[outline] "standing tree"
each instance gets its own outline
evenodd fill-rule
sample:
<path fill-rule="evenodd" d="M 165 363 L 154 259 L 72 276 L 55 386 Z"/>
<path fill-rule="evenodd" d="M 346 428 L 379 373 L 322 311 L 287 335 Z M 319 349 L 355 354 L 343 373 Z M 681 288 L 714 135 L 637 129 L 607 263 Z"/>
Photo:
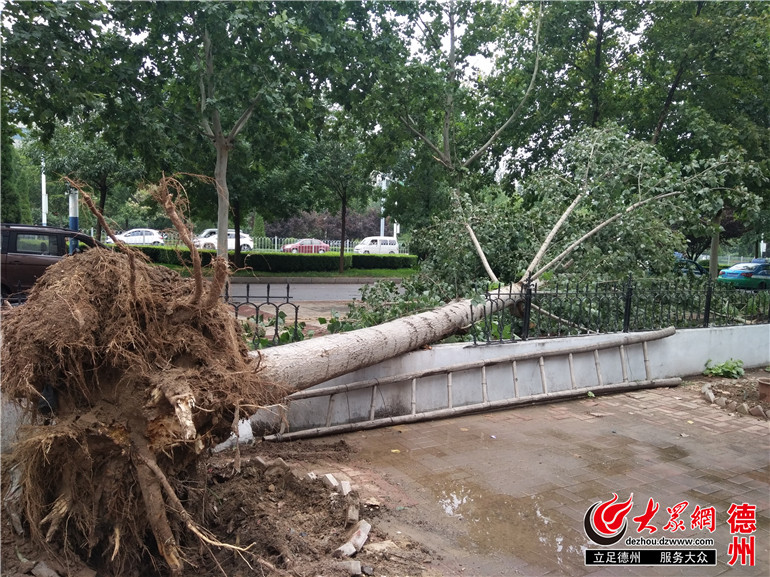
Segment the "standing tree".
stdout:
<path fill-rule="evenodd" d="M 139 160 L 123 161 L 119 159 L 114 149 L 100 136 L 89 137 L 82 131 L 66 125 L 59 125 L 47 145 L 43 145 L 41 151 L 46 161 L 46 169 L 50 175 L 65 175 L 88 184 L 98 195 L 97 205 L 101 214 L 115 218 L 105 210 L 108 196 L 117 189 L 124 191 L 136 187 L 136 183 L 143 177 L 144 169 Z M 95 236 L 101 238 L 101 224 L 97 222 Z"/>
<path fill-rule="evenodd" d="M 360 141 L 353 135 L 346 134 L 344 124 L 336 123 L 330 126 L 312 146 L 305 160 L 308 164 L 308 172 L 311 179 L 305 186 L 313 189 L 320 208 L 339 209 L 341 226 L 341 239 L 339 265 L 339 272 L 344 273 L 344 252 L 347 235 L 347 216 L 350 205 L 354 203 L 363 204 L 374 195 L 374 188 L 366 164 L 366 157 Z"/>
<path fill-rule="evenodd" d="M 210 142 L 216 155 L 213 174 L 218 202 L 217 220 L 218 236 L 217 252 L 221 257 L 227 253 L 227 234 L 230 217 L 230 192 L 227 179 L 229 154 L 255 114 L 260 118 L 260 131 L 284 122 L 292 123 L 292 107 L 310 97 L 303 84 L 306 79 L 302 73 L 304 63 L 322 43 L 318 35 L 310 33 L 302 22 L 307 10 L 304 5 L 286 5 L 258 2 L 230 3 L 191 2 L 187 3 L 128 3 L 115 5 L 116 17 L 133 36 L 142 38 L 139 42 L 151 64 L 144 63 L 138 73 L 156 80 L 162 78 L 166 100 L 164 104 L 175 112 L 173 121 L 178 123 L 174 134 L 196 134 Z M 240 243 L 236 241 L 236 254 Z"/>

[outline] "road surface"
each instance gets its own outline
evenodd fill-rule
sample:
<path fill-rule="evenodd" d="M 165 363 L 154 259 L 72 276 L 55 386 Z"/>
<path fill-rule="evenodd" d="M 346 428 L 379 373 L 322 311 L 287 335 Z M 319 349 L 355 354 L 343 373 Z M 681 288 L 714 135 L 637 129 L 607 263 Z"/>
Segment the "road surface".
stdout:
<path fill-rule="evenodd" d="M 366 284 L 372 284 L 374 280 L 368 282 L 334 283 L 314 282 L 299 282 L 288 279 L 288 289 L 289 301 L 297 303 L 322 301 L 341 302 L 347 302 L 361 299 L 360 288 Z M 248 301 L 266 301 L 268 294 L 268 284 L 261 282 L 256 283 L 242 282 L 232 282 L 229 293 L 231 299 L 244 300 L 248 293 Z M 270 301 L 285 301 L 287 294 L 287 283 L 284 279 L 280 281 L 269 284 L 269 293 Z M 306 279 L 297 279 L 301 281 Z"/>

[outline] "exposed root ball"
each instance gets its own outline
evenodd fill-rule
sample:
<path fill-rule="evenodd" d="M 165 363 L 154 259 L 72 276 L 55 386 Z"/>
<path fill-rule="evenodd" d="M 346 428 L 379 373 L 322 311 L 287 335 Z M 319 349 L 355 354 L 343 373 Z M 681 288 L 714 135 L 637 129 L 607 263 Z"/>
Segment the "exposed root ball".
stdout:
<path fill-rule="evenodd" d="M 202 506 L 199 466 L 204 447 L 228 437 L 237 407 L 247 412 L 283 397 L 284 391 L 261 382 L 255 361 L 249 358 L 238 324 L 227 307 L 216 298 L 222 286 L 210 283 L 206 299 L 190 299 L 196 284 L 167 269 L 146 264 L 138 253 L 95 249 L 66 258 L 49 268 L 34 288 L 26 304 L 4 314 L 2 329 L 2 386 L 5 397 L 15 399 L 25 407 L 32 423 L 14 452 L 11 465 L 22 471 L 22 506 L 28 530 L 35 539 L 100 566 L 105 574 L 119 574 L 142 556 L 156 555 L 172 574 L 179 574 L 184 564 L 183 545 L 194 533 L 190 518 L 202 518 L 203 510 L 189 517 L 168 504 L 183 502 L 188 509 Z"/>

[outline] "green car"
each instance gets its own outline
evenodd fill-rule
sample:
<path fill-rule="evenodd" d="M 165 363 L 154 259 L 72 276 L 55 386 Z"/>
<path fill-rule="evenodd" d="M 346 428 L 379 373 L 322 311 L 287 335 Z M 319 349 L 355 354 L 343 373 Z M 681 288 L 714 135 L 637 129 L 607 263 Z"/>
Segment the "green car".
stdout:
<path fill-rule="evenodd" d="M 757 261 L 737 264 L 727 269 L 722 270 L 717 278 L 717 282 L 728 283 L 738 288 L 747 289 L 766 289 L 770 288 L 770 264 L 764 259 L 757 259 Z"/>

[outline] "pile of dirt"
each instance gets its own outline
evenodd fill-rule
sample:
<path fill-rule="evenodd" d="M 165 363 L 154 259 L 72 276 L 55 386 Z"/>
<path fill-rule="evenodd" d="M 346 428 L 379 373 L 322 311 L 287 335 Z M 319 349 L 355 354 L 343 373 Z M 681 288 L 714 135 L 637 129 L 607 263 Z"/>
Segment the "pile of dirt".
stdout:
<path fill-rule="evenodd" d="M 335 550 L 345 543 L 353 526 L 349 518 L 351 506 L 372 526 L 366 545 L 351 559 L 359 564 L 361 574 L 428 576 L 432 553 L 418 544 L 403 540 L 393 540 L 378 529 L 377 520 L 390 514 L 385 506 L 375 501 L 361 499 L 355 490 L 347 495 L 330 488 L 323 481 L 322 472 L 335 470 L 349 459 L 350 447 L 343 442 L 330 443 L 297 441 L 283 444 L 259 443 L 242 447 L 238 458 L 232 450 L 212 455 L 205 467 L 206 526 L 210 536 L 219 541 L 239 546 L 239 551 L 196 544 L 183 548 L 185 563 L 200 577 L 251 575 L 318 575 L 346 577 L 352 574 L 348 558 L 335 556 Z M 80 560 L 66 555 L 57 548 L 44 549 L 14 532 L 6 518 L 2 528 L 2 575 L 40 574 L 41 567 L 47 567 L 62 576 L 93 577 L 97 573 Z M 131 577 L 162 573 L 149 565 L 125 567 L 122 576 Z M 237 460 L 240 464 L 240 472 L 235 469 Z"/>
<path fill-rule="evenodd" d="M 759 387 L 759 379 L 770 380 L 770 371 L 763 368 L 746 370 L 741 377 L 735 378 L 701 375 L 694 375 L 685 378 L 684 385 L 689 386 L 702 387 L 707 384 L 716 398 L 724 398 L 729 405 L 733 401 L 737 405 L 745 404 L 749 407 L 761 406 L 766 416 L 770 417 L 770 397 L 760 398 Z"/>

